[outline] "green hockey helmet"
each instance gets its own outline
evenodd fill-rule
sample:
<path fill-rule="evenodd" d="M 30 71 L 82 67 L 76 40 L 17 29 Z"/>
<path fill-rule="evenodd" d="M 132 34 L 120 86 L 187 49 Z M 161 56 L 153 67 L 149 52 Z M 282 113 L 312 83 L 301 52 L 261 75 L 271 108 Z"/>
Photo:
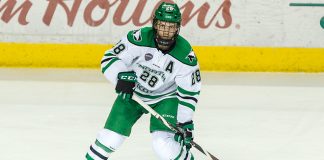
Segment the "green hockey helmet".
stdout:
<path fill-rule="evenodd" d="M 181 24 L 181 13 L 179 8 L 177 4 L 168 3 L 163 1 L 155 11 L 155 13 L 153 17 L 153 27 L 155 35 L 155 40 L 158 45 L 163 50 L 169 49 L 174 43 L 179 33 Z"/>
<path fill-rule="evenodd" d="M 154 16 L 154 20 L 158 20 L 168 22 L 177 23 L 180 27 L 181 19 L 181 13 L 179 7 L 178 8 L 177 4 L 173 4 L 164 2 L 162 2 L 158 8 L 156 10 Z"/>

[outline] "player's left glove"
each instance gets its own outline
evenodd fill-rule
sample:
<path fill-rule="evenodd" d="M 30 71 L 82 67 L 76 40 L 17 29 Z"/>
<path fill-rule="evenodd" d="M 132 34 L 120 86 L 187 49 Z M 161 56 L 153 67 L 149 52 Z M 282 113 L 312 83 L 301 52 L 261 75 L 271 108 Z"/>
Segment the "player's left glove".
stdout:
<path fill-rule="evenodd" d="M 174 137 L 175 141 L 179 142 L 182 146 L 186 146 L 187 150 L 188 150 L 192 147 L 191 142 L 193 139 L 193 134 L 194 126 L 193 121 L 188 121 L 190 122 L 181 123 L 177 123 L 177 127 L 180 132 L 181 133 L 176 133 Z"/>
<path fill-rule="evenodd" d="M 134 91 L 135 83 L 137 78 L 135 72 L 131 71 L 129 72 L 120 72 L 118 75 L 118 79 L 117 84 L 115 89 L 118 94 L 118 96 L 121 96 L 123 100 L 128 101 L 131 99 Z"/>

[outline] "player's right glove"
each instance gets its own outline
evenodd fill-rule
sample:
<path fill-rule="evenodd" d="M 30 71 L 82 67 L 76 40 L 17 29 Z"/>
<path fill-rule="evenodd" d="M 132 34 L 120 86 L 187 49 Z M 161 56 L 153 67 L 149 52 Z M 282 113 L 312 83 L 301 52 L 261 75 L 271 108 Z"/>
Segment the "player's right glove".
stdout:
<path fill-rule="evenodd" d="M 117 78 L 118 78 L 117 84 L 115 89 L 118 94 L 118 96 L 122 97 L 123 100 L 128 101 L 131 99 L 134 91 L 135 84 L 137 77 L 134 71 L 130 71 L 128 72 L 121 72 L 119 73 Z"/>
<path fill-rule="evenodd" d="M 181 123 L 177 123 L 177 127 L 180 132 L 181 133 L 176 133 L 174 137 L 175 141 L 179 142 L 182 146 L 186 146 L 187 150 L 188 150 L 192 147 L 191 142 L 193 139 L 193 134 L 194 126 L 193 121 L 188 121 L 190 122 Z"/>

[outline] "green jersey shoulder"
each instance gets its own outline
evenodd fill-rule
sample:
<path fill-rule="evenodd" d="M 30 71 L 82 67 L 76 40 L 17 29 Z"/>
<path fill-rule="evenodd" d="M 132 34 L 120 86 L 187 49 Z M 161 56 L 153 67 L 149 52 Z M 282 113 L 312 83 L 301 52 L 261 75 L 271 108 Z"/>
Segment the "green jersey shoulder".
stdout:
<path fill-rule="evenodd" d="M 127 37 L 128 41 L 135 45 L 139 46 L 150 47 L 155 47 L 155 45 L 153 37 L 153 32 L 152 27 L 145 27 L 140 29 L 131 31 L 127 34 Z"/>
<path fill-rule="evenodd" d="M 191 46 L 188 41 L 181 36 L 179 35 L 177 38 L 175 47 L 171 50 L 168 54 L 179 61 L 187 65 L 194 66 L 196 66 L 198 62 L 196 57 Z M 140 29 L 131 31 L 127 34 L 127 37 L 128 41 L 135 45 L 139 46 L 156 48 L 156 46 L 154 40 L 154 33 L 152 27 L 145 27 Z"/>
<path fill-rule="evenodd" d="M 170 55 L 179 61 L 187 65 L 192 66 L 196 66 L 198 62 L 196 57 L 191 46 L 188 41 L 183 38 L 183 37 L 179 35 L 177 38 L 175 47 L 170 51 L 169 55 Z"/>

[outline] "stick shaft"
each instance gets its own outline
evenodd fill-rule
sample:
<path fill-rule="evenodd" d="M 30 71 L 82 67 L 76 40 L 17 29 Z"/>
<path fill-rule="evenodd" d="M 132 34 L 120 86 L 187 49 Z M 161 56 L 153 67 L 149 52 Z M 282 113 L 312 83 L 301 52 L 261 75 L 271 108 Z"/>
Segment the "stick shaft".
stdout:
<path fill-rule="evenodd" d="M 135 95 L 134 94 L 132 99 L 139 103 L 143 108 L 144 108 L 152 115 L 156 118 L 163 122 L 163 124 L 167 126 L 170 129 L 176 133 L 182 133 L 179 130 L 167 121 L 159 114 Z M 220 160 L 218 159 L 206 150 L 204 149 L 199 145 L 193 141 L 191 141 L 192 146 L 196 148 L 198 150 L 204 154 L 209 158 L 212 160 Z"/>

